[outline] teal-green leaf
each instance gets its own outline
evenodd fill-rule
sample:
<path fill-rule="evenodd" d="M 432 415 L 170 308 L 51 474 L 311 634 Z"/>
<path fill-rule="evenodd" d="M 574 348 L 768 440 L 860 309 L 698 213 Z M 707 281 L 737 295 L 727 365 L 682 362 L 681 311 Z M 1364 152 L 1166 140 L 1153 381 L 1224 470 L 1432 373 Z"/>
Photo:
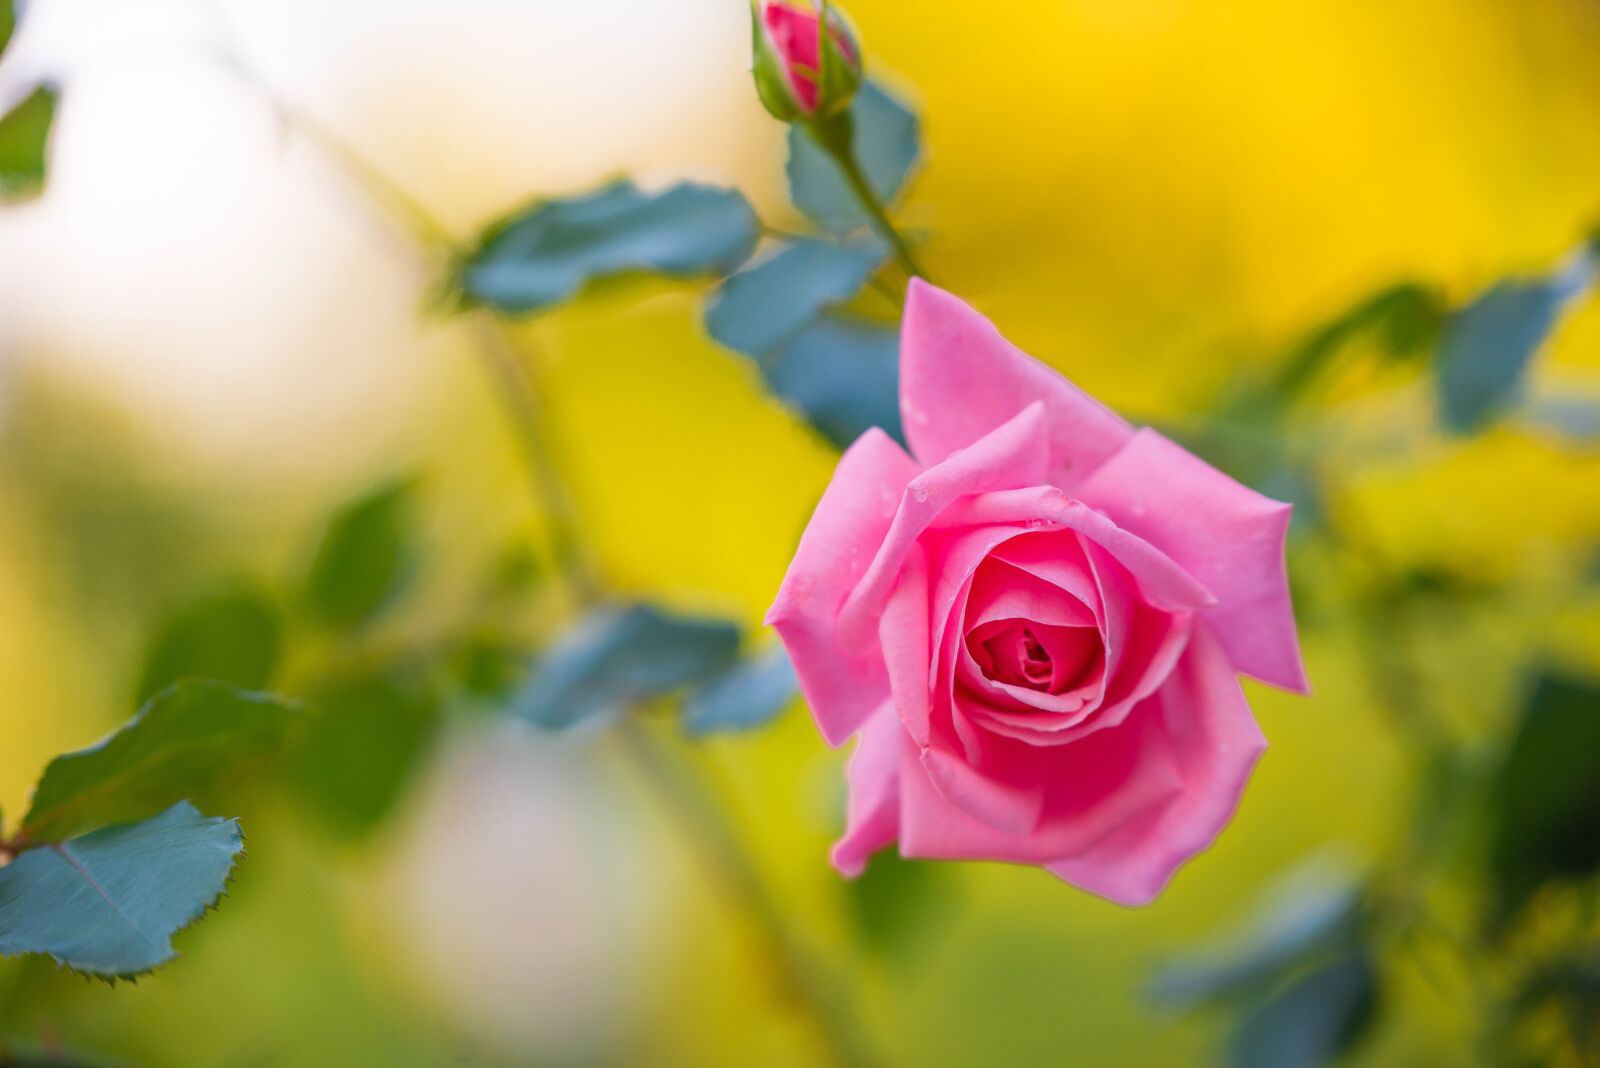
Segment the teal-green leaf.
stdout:
<path fill-rule="evenodd" d="M 580 622 L 543 652 L 516 703 L 519 715 L 548 730 L 564 728 L 598 716 L 622 711 L 627 705 L 678 690 L 712 676 L 735 659 L 739 642 L 739 628 L 727 621 L 681 616 L 644 604 L 598 610 Z"/>
<path fill-rule="evenodd" d="M 0 198 L 13 199 L 29 196 L 39 191 L 44 184 L 48 143 L 56 108 L 58 94 L 53 87 L 40 86 L 0 119 Z"/>
<path fill-rule="evenodd" d="M 493 227 L 460 267 L 458 285 L 467 298 L 510 313 L 532 312 L 574 296 L 589 280 L 633 272 L 654 272 L 676 277 L 728 273 L 750 256 L 759 235 L 759 223 L 751 206 L 737 191 L 684 182 L 656 194 L 646 194 L 624 180 L 588 195 L 570 199 L 546 201 Z"/>
<path fill-rule="evenodd" d="M 863 84 L 848 110 L 853 129 L 853 147 L 867 182 L 884 205 L 891 203 L 904 186 L 920 154 L 920 134 L 917 116 L 878 85 L 870 81 Z M 804 214 L 826 230 L 843 233 L 868 225 L 869 219 L 835 163 L 799 125 L 789 127 L 787 173 L 792 201 Z"/>
<path fill-rule="evenodd" d="M 800 332 L 785 345 L 757 361 L 770 392 L 803 416 L 834 445 L 844 448 L 869 427 L 879 427 L 904 445 L 898 398 L 899 342 L 897 329 L 835 314 L 825 314 Z"/>
<path fill-rule="evenodd" d="M 1320 956 L 1353 946 L 1361 919 L 1362 887 L 1354 879 L 1326 871 L 1304 869 L 1293 872 L 1268 892 L 1274 902 L 1260 911 L 1248 936 L 1235 946 L 1171 964 L 1159 971 L 1148 989 L 1152 1000 L 1170 1007 L 1190 1007 L 1206 1001 L 1248 993 L 1280 981 L 1284 975 Z"/>
<path fill-rule="evenodd" d="M 1586 245 L 1553 274 L 1541 279 L 1500 282 L 1452 317 L 1446 329 L 1437 367 L 1436 388 L 1441 423 L 1451 433 L 1466 434 L 1480 430 L 1517 400 L 1529 365 L 1558 322 L 1563 311 L 1592 286 L 1596 267 L 1595 251 Z"/>
<path fill-rule="evenodd" d="M 798 693 L 798 682 L 791 663 L 783 647 L 776 646 L 757 656 L 740 660 L 705 681 L 686 696 L 681 711 L 684 728 L 692 736 L 719 732 L 752 730 L 767 724 L 792 703 Z"/>
<path fill-rule="evenodd" d="M 415 519 L 414 483 L 410 480 L 397 480 L 383 485 L 341 507 L 330 520 L 311 565 L 305 587 L 306 603 L 315 620 L 335 629 L 355 629 L 370 621 L 402 594 L 415 574 L 419 553 Z"/>
<path fill-rule="evenodd" d="M 260 588 L 246 582 L 213 591 L 181 605 L 162 620 L 147 651 L 136 695 L 140 703 L 183 678 L 206 678 L 253 690 L 270 687 L 279 662 L 282 645 L 282 622 L 280 610 Z"/>
<path fill-rule="evenodd" d="M 286 763 L 290 780 L 308 812 L 328 829 L 343 837 L 357 838 L 372 832 L 388 815 L 410 785 L 437 731 L 439 712 L 437 693 L 422 675 L 399 668 L 337 679 L 322 686 L 307 701 L 303 728 L 291 746 Z"/>
<path fill-rule="evenodd" d="M 1250 1009 L 1239 1022 L 1230 1042 L 1228 1062 L 1233 1068 L 1314 1068 L 1331 1063 L 1358 1042 L 1374 1016 L 1379 994 L 1378 978 L 1371 958 L 1364 952 L 1356 952 L 1328 961 L 1301 975 L 1276 994 Z"/>
<path fill-rule="evenodd" d="M 1501 919 L 1513 913 L 1537 887 L 1549 880 L 1586 877 L 1600 870 L 1600 682 L 1548 672 L 1537 680 L 1525 705 L 1517 731 L 1494 778 L 1491 797 L 1490 863 Z"/>
<path fill-rule="evenodd" d="M 1524 419 L 1528 424 L 1555 434 L 1576 444 L 1591 446 L 1600 441 L 1600 396 L 1589 395 L 1546 395 L 1533 398 L 1525 410 Z"/>
<path fill-rule="evenodd" d="M 171 936 L 200 917 L 220 897 L 243 842 L 237 821 L 205 817 L 185 801 L 143 822 L 110 827 L 62 843 L 27 850 L 0 871 L 0 956 L 38 952 L 85 973 L 114 977 L 131 976 L 148 971 L 176 956 Z"/>
<path fill-rule="evenodd" d="M 775 349 L 811 322 L 827 307 L 851 299 L 884 260 L 887 253 L 875 243 L 855 246 L 805 239 L 794 241 L 770 257 L 727 278 L 714 294 L 704 317 L 709 334 L 719 342 L 735 351 L 758 357 Z"/>
<path fill-rule="evenodd" d="M 214 681 L 183 681 L 153 698 L 122 728 L 95 746 L 55 758 L 44 771 L 21 827 L 23 837 L 34 842 L 58 841 L 98 827 L 144 818 L 201 793 L 238 772 L 241 765 L 271 755 L 280 747 L 294 716 L 290 707 L 268 695 L 244 692 Z"/>

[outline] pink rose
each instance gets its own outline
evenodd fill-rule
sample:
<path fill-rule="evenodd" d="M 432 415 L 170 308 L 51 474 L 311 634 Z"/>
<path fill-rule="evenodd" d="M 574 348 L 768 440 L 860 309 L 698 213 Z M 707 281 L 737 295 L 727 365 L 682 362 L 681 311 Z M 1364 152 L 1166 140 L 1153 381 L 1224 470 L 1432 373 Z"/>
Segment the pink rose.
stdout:
<path fill-rule="evenodd" d="M 792 4 L 769 1 L 761 5 L 756 28 L 756 62 L 759 74 L 764 62 L 775 61 L 780 69 L 787 99 L 766 100 L 770 111 L 785 121 L 817 112 L 819 108 L 822 40 L 818 14 Z M 829 90 L 826 110 L 842 106 L 854 92 L 860 81 L 861 62 L 857 45 L 837 12 L 829 11 L 831 62 L 839 66 Z"/>
<path fill-rule="evenodd" d="M 848 821 L 832 860 L 844 875 L 859 874 L 871 852 L 897 841 L 904 857 L 989 859 L 1040 865 L 1070 883 L 1128 905 L 1152 901 L 1181 863 L 1209 845 L 1230 817 L 1265 743 L 1238 686 L 1239 672 L 1300 693 L 1306 690 L 1282 555 L 1291 506 L 1260 496 L 1150 429 L 1137 429 L 1007 342 L 990 323 L 956 297 L 914 279 L 902 323 L 900 404 L 912 456 L 875 428 L 847 449 L 806 531 L 768 617 L 786 645 L 821 733 L 831 745 L 859 736 L 848 770 Z"/>

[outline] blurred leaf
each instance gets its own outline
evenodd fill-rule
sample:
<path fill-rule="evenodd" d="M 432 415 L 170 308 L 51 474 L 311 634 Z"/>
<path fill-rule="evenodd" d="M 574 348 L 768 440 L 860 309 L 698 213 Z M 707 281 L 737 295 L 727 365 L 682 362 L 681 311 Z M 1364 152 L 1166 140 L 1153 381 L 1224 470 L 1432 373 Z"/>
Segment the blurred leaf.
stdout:
<path fill-rule="evenodd" d="M 1250 1010 L 1241 1020 L 1230 1042 L 1229 1063 L 1234 1068 L 1314 1068 L 1331 1062 L 1353 1046 L 1371 1022 L 1377 1004 L 1378 984 L 1372 960 L 1362 951 L 1328 962 L 1297 978 L 1279 993 Z"/>
<path fill-rule="evenodd" d="M 1553 330 L 1563 310 L 1591 287 L 1595 271 L 1595 253 L 1586 246 L 1550 277 L 1533 280 L 1500 282 L 1452 317 L 1446 329 L 1438 363 L 1437 388 L 1440 417 L 1445 429 L 1459 435 L 1479 431 L 1514 401 L 1531 360 Z"/>
<path fill-rule="evenodd" d="M 901 189 L 920 155 L 919 124 L 914 114 L 875 83 L 867 81 L 861 88 L 848 110 L 853 126 L 853 146 L 867 182 L 885 206 L 892 202 Z M 865 226 L 870 222 L 834 161 L 798 126 L 791 126 L 788 135 L 789 154 L 787 168 L 791 199 L 800 210 L 825 229 L 841 233 Z"/>
<path fill-rule="evenodd" d="M 133 976 L 150 970 L 175 956 L 170 937 L 202 915 L 220 897 L 243 842 L 237 821 L 204 817 L 188 802 L 180 802 L 161 814 L 141 822 L 110 827 L 59 844 L 26 850 L 0 870 L 0 956 L 39 952 L 82 972 L 111 977 Z"/>
<path fill-rule="evenodd" d="M 884 260 L 886 253 L 879 245 L 853 247 L 812 240 L 797 240 L 762 262 L 732 275 L 719 286 L 704 316 L 709 334 L 723 345 L 748 355 L 759 356 L 771 351 L 815 319 L 826 307 L 851 299 Z"/>
<path fill-rule="evenodd" d="M 470 635 L 452 650 L 448 664 L 451 679 L 471 696 L 497 702 L 509 697 L 528 674 L 530 658 L 523 647 L 489 633 Z"/>
<path fill-rule="evenodd" d="M 708 678 L 734 659 L 739 643 L 739 628 L 726 621 L 677 616 L 643 604 L 597 611 L 584 619 L 549 647 L 535 665 L 532 678 L 517 699 L 518 713 L 541 727 L 558 730 L 595 716 L 617 712 L 633 703 L 676 690 Z"/>
<path fill-rule="evenodd" d="M 904 445 L 898 402 L 899 346 L 897 329 L 833 315 L 824 315 L 781 348 L 759 360 L 760 369 L 772 393 L 800 413 L 835 446 L 845 447 L 869 427 L 878 426 Z"/>
<path fill-rule="evenodd" d="M 289 778 L 309 812 L 331 830 L 344 837 L 357 838 L 372 832 L 402 797 L 419 767 L 439 725 L 438 697 L 426 680 L 414 672 L 393 669 L 343 678 L 327 683 L 310 696 L 303 728 L 291 748 L 287 760 Z"/>
<path fill-rule="evenodd" d="M 1175 963 L 1160 970 L 1151 984 L 1148 995 L 1154 1000 L 1173 1007 L 1188 1007 L 1210 1000 L 1238 995 L 1278 981 L 1289 971 L 1302 966 L 1314 957 L 1349 946 L 1358 929 L 1363 889 L 1355 879 L 1330 873 L 1323 864 L 1316 862 L 1309 868 L 1298 869 L 1269 889 L 1266 895 L 1278 903 L 1264 907 L 1243 944 L 1227 951 Z"/>
<path fill-rule="evenodd" d="M 207 678 L 247 689 L 261 689 L 270 685 L 279 662 L 282 644 L 282 620 L 277 607 L 254 585 L 241 584 L 194 599 L 163 619 L 147 652 L 136 697 L 140 703 L 182 678 Z"/>
<path fill-rule="evenodd" d="M 1293 347 L 1272 378 L 1246 391 L 1225 416 L 1231 420 L 1276 419 L 1356 338 L 1373 335 L 1384 355 L 1399 361 L 1428 350 L 1440 338 L 1448 308 L 1442 294 L 1419 283 L 1407 281 L 1386 286 L 1368 294 L 1335 317 L 1311 331 Z"/>
<path fill-rule="evenodd" d="M 1600 397 L 1588 396 L 1565 396 L 1553 395 L 1534 398 L 1527 406 L 1524 417 L 1527 422 L 1579 443 L 1592 444 L 1600 440 Z"/>
<path fill-rule="evenodd" d="M 47 148 L 56 108 L 58 94 L 52 87 L 40 86 L 0 119 L 0 198 L 19 198 L 37 193 L 44 184 Z"/>
<path fill-rule="evenodd" d="M 323 624 L 340 629 L 355 629 L 366 623 L 400 596 L 413 576 L 419 554 L 414 519 L 414 482 L 402 479 L 383 486 L 343 506 L 331 519 L 312 563 L 306 583 L 306 601 L 314 617 Z"/>
<path fill-rule="evenodd" d="M 1583 1056 L 1582 1064 L 1594 1063 L 1596 1055 L 1600 1055 L 1600 948 L 1590 946 L 1577 951 L 1566 953 L 1555 960 L 1535 968 L 1526 978 L 1510 1005 L 1513 1010 L 1524 1014 L 1544 1006 L 1553 1006 L 1565 1017 L 1573 1044 Z"/>
<path fill-rule="evenodd" d="M 547 201 L 492 228 L 460 268 L 459 284 L 466 297 L 508 312 L 530 312 L 572 297 L 588 280 L 637 271 L 651 271 L 673 276 L 728 273 L 744 261 L 755 248 L 760 225 L 748 202 L 736 191 L 682 182 L 658 194 L 644 194 L 629 182 L 621 180 L 594 193 L 572 199 Z"/>
<path fill-rule="evenodd" d="M 223 684 L 206 680 L 182 681 L 151 700 L 122 728 L 94 746 L 58 757 L 49 764 L 35 791 L 29 812 L 22 822 L 22 835 L 32 841 L 57 841 L 100 826 L 140 819 L 161 811 L 237 773 L 241 764 L 270 754 L 278 748 L 292 719 L 292 708 L 269 695 L 243 692 Z"/>
<path fill-rule="evenodd" d="M 528 543 L 520 539 L 507 543 L 495 558 L 484 583 L 485 596 L 492 602 L 501 603 L 519 598 L 535 589 L 544 578 L 544 567 L 538 556 Z"/>
<path fill-rule="evenodd" d="M 780 644 L 758 656 L 740 660 L 707 680 L 688 694 L 683 703 L 682 716 L 685 730 L 692 735 L 755 729 L 769 722 L 790 705 L 798 693 L 798 682 L 786 652 Z"/>
<path fill-rule="evenodd" d="M 858 936 L 876 953 L 904 958 L 925 940 L 928 931 L 947 927 L 953 888 L 950 881 L 952 870 L 946 865 L 903 859 L 894 849 L 884 849 L 873 855 L 861 876 L 843 883 Z"/>
<path fill-rule="evenodd" d="M 17 0 L 0 0 L 0 53 L 1 55 L 9 44 L 15 29 L 17 18 L 16 10 Z"/>
<path fill-rule="evenodd" d="M 1497 891 L 1498 919 L 1507 919 L 1541 885 L 1550 879 L 1584 877 L 1600 870 L 1600 683 L 1549 673 L 1539 678 L 1525 706 L 1520 724 L 1492 785 L 1490 863 Z"/>

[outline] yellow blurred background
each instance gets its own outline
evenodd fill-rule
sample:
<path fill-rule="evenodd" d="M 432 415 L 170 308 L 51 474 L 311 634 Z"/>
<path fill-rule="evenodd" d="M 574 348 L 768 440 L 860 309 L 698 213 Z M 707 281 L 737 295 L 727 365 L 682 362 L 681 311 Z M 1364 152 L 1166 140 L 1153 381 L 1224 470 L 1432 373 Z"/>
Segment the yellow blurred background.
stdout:
<path fill-rule="evenodd" d="M 748 10 L 734 0 L 346 0 L 36 0 L 2 75 L 59 77 L 64 87 L 47 194 L 0 215 L 0 807 L 16 813 L 48 758 L 91 741 L 126 717 L 144 635 L 162 608 L 221 574 L 281 575 L 302 566 L 307 533 L 333 502 L 393 471 L 424 471 L 431 569 L 418 613 L 453 611 L 475 566 L 531 521 L 514 451 L 461 326 L 427 309 L 437 271 L 349 177 L 282 119 L 251 70 L 463 235 L 519 204 L 629 173 L 650 185 L 685 176 L 739 186 L 771 222 L 785 224 L 782 130 L 761 111 L 748 82 Z M 850 3 L 874 73 L 920 107 L 926 156 L 902 212 L 934 277 L 988 313 L 1008 336 L 1133 418 L 1182 418 L 1276 355 L 1298 334 L 1382 283 L 1416 277 L 1463 301 L 1503 274 L 1547 268 L 1590 229 L 1600 204 L 1600 7 L 1583 0 L 1348 2 L 1024 0 L 1009 5 Z M 737 918 L 728 914 L 650 798 L 619 773 L 604 738 L 543 740 L 471 722 L 457 728 L 392 827 L 362 849 L 332 848 L 269 803 L 246 826 L 249 852 L 219 913 L 178 939 L 181 959 L 132 987 L 81 982 L 34 961 L 0 961 L 0 1009 L 8 1028 L 158 1065 L 816 1064 L 819 1051 Z M 849 901 L 825 854 L 842 818 L 842 754 L 827 750 L 798 706 L 764 733 L 707 742 L 704 755 L 795 922 L 850 977 L 870 1038 L 894 1064 L 1120 1065 L 1205 1063 L 1215 1049 L 1218 1020 L 1156 1014 L 1140 997 L 1152 965 L 1239 914 L 1269 875 L 1325 850 L 1359 866 L 1392 845 L 1409 770 L 1340 626 L 1304 625 L 1314 698 L 1249 689 L 1271 747 L 1232 827 L 1150 909 L 1125 911 L 1028 869 L 948 865 L 904 950 L 871 956 L 854 945 Z M 752 366 L 704 337 L 701 286 L 641 282 L 608 288 L 519 328 L 541 361 L 556 448 L 593 555 L 609 585 L 758 624 L 835 455 L 763 390 Z M 1513 427 L 1462 443 L 1435 436 L 1421 385 L 1338 381 L 1349 416 L 1337 499 L 1396 562 L 1437 562 L 1511 584 L 1514 609 L 1441 621 L 1425 652 L 1428 683 L 1469 709 L 1506 703 L 1530 650 L 1600 661 L 1600 605 L 1567 599 L 1561 577 L 1600 540 L 1600 454 Z M 1473 1024 L 1449 992 L 1400 965 L 1403 1022 L 1360 1051 L 1363 1064 L 1466 1063 Z M 1536 383 L 1600 394 L 1600 307 L 1575 314 L 1535 370 Z"/>

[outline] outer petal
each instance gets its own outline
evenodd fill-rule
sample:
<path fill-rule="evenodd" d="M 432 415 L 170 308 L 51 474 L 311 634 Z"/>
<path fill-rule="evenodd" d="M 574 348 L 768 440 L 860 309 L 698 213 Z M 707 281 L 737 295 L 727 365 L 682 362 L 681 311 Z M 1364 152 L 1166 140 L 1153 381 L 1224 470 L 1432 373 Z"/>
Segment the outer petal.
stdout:
<path fill-rule="evenodd" d="M 1266 744 L 1243 697 L 1233 667 L 1207 628 L 1200 624 L 1192 635 L 1189 649 L 1165 686 L 1148 702 L 1160 715 L 1181 770 L 1183 789 L 1168 802 L 1128 822 L 1080 854 L 1045 865 L 1052 872 L 1068 882 L 1125 905 L 1143 905 L 1156 898 L 1179 866 L 1209 845 L 1232 816 L 1249 775 Z"/>
<path fill-rule="evenodd" d="M 903 491 L 920 468 L 882 430 L 868 430 L 846 451 L 801 540 L 766 622 L 776 628 L 789 653 L 800 683 L 822 735 L 833 746 L 841 744 L 888 695 L 884 664 L 875 643 L 841 644 L 836 633 L 839 609 L 865 570 L 888 529 Z"/>
<path fill-rule="evenodd" d="M 900 849 L 905 856 L 947 859 L 988 859 L 1040 864 L 1087 849 L 1146 812 L 1159 809 L 1183 787 L 1179 766 L 1158 722 L 1137 715 L 1115 729 L 1099 732 L 1071 746 L 1039 747 L 997 738 L 987 742 L 982 771 L 960 759 L 960 755 L 931 749 L 909 754 L 901 770 Z"/>
<path fill-rule="evenodd" d="M 1264 681 L 1300 693 L 1308 689 L 1299 649 L 1284 564 L 1284 541 L 1292 506 L 1272 500 L 1234 481 L 1153 430 L 1143 429 L 1078 488 L 1081 500 L 1103 511 L 1121 527 L 1150 542 L 1192 574 L 1216 596 L 1218 604 L 1202 612 L 1236 669 Z"/>
<path fill-rule="evenodd" d="M 1043 476 L 1045 417 L 1043 406 L 1034 402 L 984 438 L 916 476 L 906 488 L 892 522 L 872 560 L 840 612 L 840 634 L 848 642 L 865 641 L 874 629 L 908 554 L 924 532 L 944 510 L 962 497 L 997 490 L 1036 485 Z"/>
<path fill-rule="evenodd" d="M 900 774 L 903 747 L 908 743 L 905 732 L 895 711 L 886 703 L 864 723 L 846 771 L 849 792 L 845 833 L 833 848 L 831 859 L 836 870 L 848 877 L 858 876 L 863 870 L 871 854 L 894 841 L 899 834 Z"/>
<path fill-rule="evenodd" d="M 1042 480 L 1069 490 L 1118 450 L 1133 433 L 1127 422 L 1068 382 L 1057 372 L 1029 356 L 1004 339 L 994 325 L 959 298 L 915 278 L 908 289 L 901 333 L 901 405 L 903 425 L 913 452 L 923 462 L 932 465 L 985 436 L 1037 400 L 1046 407 L 1049 440 L 1048 477 Z"/>

